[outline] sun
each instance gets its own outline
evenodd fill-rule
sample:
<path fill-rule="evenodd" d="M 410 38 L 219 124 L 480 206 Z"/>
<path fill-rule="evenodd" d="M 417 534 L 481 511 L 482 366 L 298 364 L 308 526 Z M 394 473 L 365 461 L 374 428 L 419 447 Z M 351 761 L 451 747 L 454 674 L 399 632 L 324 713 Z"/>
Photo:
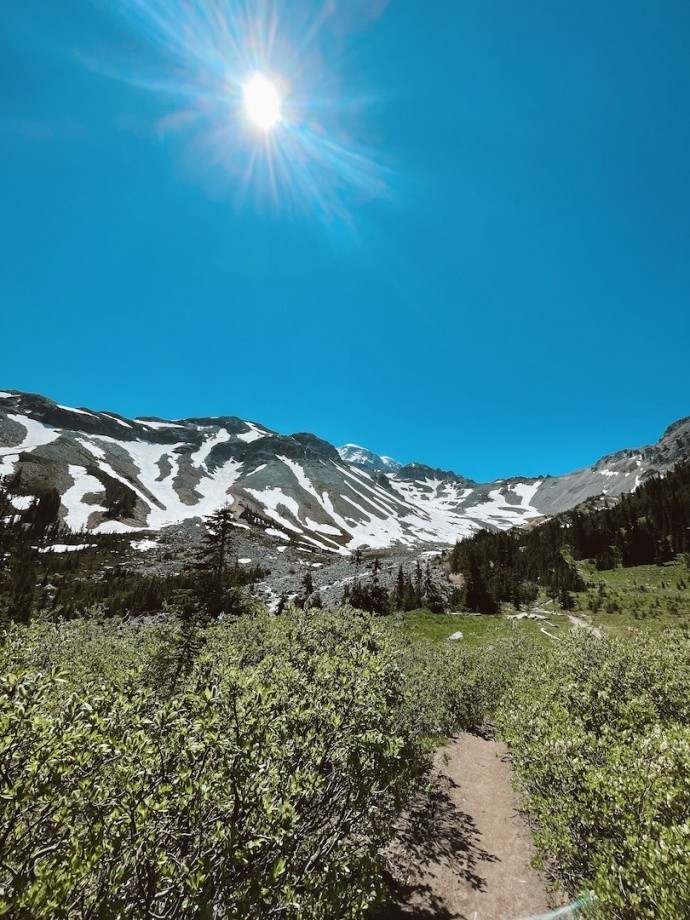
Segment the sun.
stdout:
<path fill-rule="evenodd" d="M 242 87 L 244 103 L 247 114 L 256 125 L 264 131 L 268 131 L 275 127 L 281 120 L 281 98 L 275 84 L 265 75 L 259 73 L 252 76 Z"/>

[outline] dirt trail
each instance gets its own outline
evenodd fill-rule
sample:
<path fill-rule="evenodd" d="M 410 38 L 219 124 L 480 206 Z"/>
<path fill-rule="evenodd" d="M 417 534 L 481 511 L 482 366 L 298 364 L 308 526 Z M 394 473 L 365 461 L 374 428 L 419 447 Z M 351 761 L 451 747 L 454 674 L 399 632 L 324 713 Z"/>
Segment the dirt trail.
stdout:
<path fill-rule="evenodd" d="M 512 775 L 504 744 L 470 734 L 463 734 L 437 752 L 434 770 L 434 792 L 421 800 L 407 818 L 392 849 L 393 874 L 396 885 L 396 903 L 383 911 L 378 920 L 518 920 L 547 912 L 548 906 L 543 879 L 529 864 L 535 854 L 530 832 L 517 808 L 517 801 L 511 785 Z"/>

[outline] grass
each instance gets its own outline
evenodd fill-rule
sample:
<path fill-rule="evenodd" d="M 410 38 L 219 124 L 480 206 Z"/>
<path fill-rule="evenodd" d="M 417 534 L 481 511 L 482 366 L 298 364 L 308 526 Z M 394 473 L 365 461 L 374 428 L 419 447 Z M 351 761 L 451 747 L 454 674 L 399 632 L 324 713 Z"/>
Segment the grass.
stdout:
<path fill-rule="evenodd" d="M 458 642 L 471 646 L 476 646 L 514 635 L 518 631 L 543 639 L 538 627 L 533 621 L 525 620 L 513 621 L 504 616 L 482 616 L 439 614 L 432 613 L 426 610 L 416 610 L 399 615 L 402 626 L 412 638 L 425 640 L 438 643 L 447 641 L 451 635 L 459 631 L 463 633 L 463 638 Z"/>
<path fill-rule="evenodd" d="M 656 634 L 679 628 L 690 635 L 690 573 L 684 563 L 678 561 L 661 566 L 649 565 L 598 572 L 590 562 L 579 563 L 579 567 L 588 586 L 586 591 L 575 595 L 576 607 L 570 612 L 609 634 L 628 635 L 635 632 Z M 474 648 L 519 633 L 532 636 L 546 643 L 553 641 L 540 632 L 540 626 L 544 626 L 554 635 L 566 634 L 570 628 L 569 620 L 558 615 L 561 611 L 543 594 L 534 606 L 544 613 L 550 608 L 553 612 L 551 623 L 529 620 L 509 620 L 505 613 L 512 612 L 506 604 L 504 614 L 497 616 L 435 614 L 427 610 L 417 610 L 397 615 L 402 628 L 414 639 L 445 643 L 453 633 L 462 632 L 464 637 L 457 642 Z"/>
<path fill-rule="evenodd" d="M 650 565 L 602 571 L 597 571 L 589 564 L 583 564 L 581 568 L 589 589 L 577 596 L 578 612 L 590 617 L 592 623 L 606 631 L 616 634 L 629 634 L 636 631 L 656 634 L 671 629 L 690 630 L 690 573 L 682 562 L 678 561 L 660 566 Z"/>

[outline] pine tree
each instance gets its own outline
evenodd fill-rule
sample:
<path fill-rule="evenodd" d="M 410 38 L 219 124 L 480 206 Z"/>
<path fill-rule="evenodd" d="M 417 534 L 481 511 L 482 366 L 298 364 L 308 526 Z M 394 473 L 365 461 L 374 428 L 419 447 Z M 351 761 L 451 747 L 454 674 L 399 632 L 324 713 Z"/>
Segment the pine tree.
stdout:
<path fill-rule="evenodd" d="M 388 593 L 384 587 L 380 584 L 381 563 L 379 558 L 375 557 L 370 566 L 370 579 L 368 587 L 368 605 L 366 609 L 376 613 L 383 614 L 388 612 Z"/>
<path fill-rule="evenodd" d="M 232 534 L 235 528 L 234 520 L 229 506 L 225 505 L 206 519 L 206 530 L 196 563 L 198 591 L 199 600 L 209 616 L 216 617 L 226 609 L 230 584 L 228 576 L 228 561 L 230 557 Z"/>
<path fill-rule="evenodd" d="M 423 585 L 422 587 L 423 578 L 421 564 L 417 559 L 415 568 L 414 585 L 415 608 L 421 608 L 423 601 Z"/>
<path fill-rule="evenodd" d="M 354 583 L 357 584 L 359 580 L 359 576 L 360 570 L 363 560 L 363 553 L 362 549 L 358 547 L 354 551 L 352 557 L 352 563 L 355 568 L 355 572 Z"/>
<path fill-rule="evenodd" d="M 24 514 L 23 520 L 30 525 L 29 530 L 32 539 L 41 539 L 51 527 L 55 529 L 61 504 L 60 494 L 57 489 L 52 488 L 39 496 Z"/>
<path fill-rule="evenodd" d="M 509 581 L 509 585 L 510 601 L 516 610 L 520 610 L 522 606 L 522 598 L 521 585 L 518 577 L 514 573 Z"/>
<path fill-rule="evenodd" d="M 433 591 L 433 582 L 432 580 L 430 563 L 427 561 L 424 574 L 423 589 L 423 594 L 425 598 L 429 597 Z"/>
<path fill-rule="evenodd" d="M 11 560 L 10 574 L 11 584 L 11 598 L 9 606 L 9 615 L 11 619 L 21 623 L 28 623 L 31 618 L 35 593 L 37 574 L 34 550 L 26 540 L 18 540 L 15 545 Z"/>
<path fill-rule="evenodd" d="M 482 576 L 478 564 L 474 558 L 470 557 L 469 571 L 466 577 L 465 594 L 465 605 L 468 610 L 489 615 L 498 613 L 499 608 L 497 603 L 490 593 Z"/>
<path fill-rule="evenodd" d="M 571 610 L 576 606 L 572 596 L 564 584 L 560 589 L 558 595 L 558 601 L 563 610 Z"/>
<path fill-rule="evenodd" d="M 279 601 L 276 610 L 276 615 L 282 615 L 285 611 L 288 601 L 288 596 L 286 592 L 282 592 L 279 598 Z"/>
<path fill-rule="evenodd" d="M 181 683 L 191 672 L 198 657 L 206 643 L 204 628 L 207 624 L 208 618 L 193 602 L 186 602 L 176 615 L 177 629 L 163 636 L 159 650 L 155 654 L 151 677 L 153 684 L 169 693 L 175 692 Z"/>
<path fill-rule="evenodd" d="M 311 605 L 312 597 L 314 593 L 313 575 L 308 570 L 304 575 L 302 581 L 302 591 L 301 595 L 297 600 L 297 605 L 306 611 Z"/>
<path fill-rule="evenodd" d="M 405 590 L 405 579 L 403 567 L 400 565 L 398 570 L 394 595 L 394 605 L 396 610 L 404 610 Z"/>
<path fill-rule="evenodd" d="M 369 566 L 370 576 L 365 584 L 355 580 L 351 587 L 347 586 L 344 595 L 352 606 L 370 612 L 382 614 L 389 612 L 389 599 L 388 592 L 385 587 L 380 584 L 381 561 L 376 557 Z"/>
<path fill-rule="evenodd" d="M 434 613 L 441 613 L 444 609 L 444 602 L 440 591 L 432 576 L 430 564 L 427 562 L 424 580 L 424 596 L 423 601 L 425 608 Z"/>

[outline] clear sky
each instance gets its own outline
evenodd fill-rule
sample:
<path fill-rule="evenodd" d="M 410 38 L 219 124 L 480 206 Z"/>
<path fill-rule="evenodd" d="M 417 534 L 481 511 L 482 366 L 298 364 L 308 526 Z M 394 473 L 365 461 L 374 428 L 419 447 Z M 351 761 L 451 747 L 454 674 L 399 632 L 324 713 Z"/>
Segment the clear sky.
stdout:
<path fill-rule="evenodd" d="M 690 413 L 690 9 L 688 0 L 354 0 L 245 3 L 229 0 L 2 0 L 0 15 L 0 386 L 39 392 L 63 402 L 138 416 L 240 415 L 284 432 L 310 430 L 335 443 L 355 442 L 405 461 L 415 459 L 481 479 L 517 474 L 559 473 L 591 462 L 605 452 L 656 440 L 667 424 Z M 268 133 L 250 124 L 241 106 L 242 85 L 255 70 L 269 74 L 283 93 L 282 121 Z"/>

